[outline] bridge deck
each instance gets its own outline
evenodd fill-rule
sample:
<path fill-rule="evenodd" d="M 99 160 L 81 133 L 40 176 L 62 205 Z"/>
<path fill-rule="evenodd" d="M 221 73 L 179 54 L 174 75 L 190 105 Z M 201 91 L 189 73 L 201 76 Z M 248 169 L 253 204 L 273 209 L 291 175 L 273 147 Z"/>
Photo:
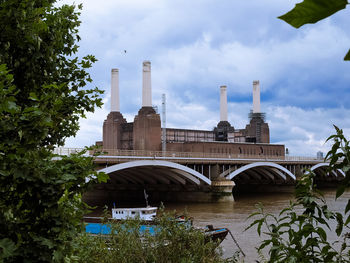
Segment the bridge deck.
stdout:
<path fill-rule="evenodd" d="M 229 163 L 249 163 L 261 161 L 272 162 L 283 164 L 316 164 L 324 161 L 321 159 L 317 159 L 316 157 L 300 156 L 280 156 L 280 157 L 265 155 L 241 154 L 215 153 L 189 152 L 140 151 L 126 150 L 106 150 L 103 152 L 99 152 L 95 150 L 86 155 L 96 155 L 95 160 L 96 163 L 118 163 L 139 160 L 165 160 L 180 163 L 189 163 L 187 162 L 206 164 L 218 163 L 222 164 Z M 83 148 L 65 148 L 61 147 L 55 149 L 54 154 L 67 155 L 79 152 L 83 150 Z"/>

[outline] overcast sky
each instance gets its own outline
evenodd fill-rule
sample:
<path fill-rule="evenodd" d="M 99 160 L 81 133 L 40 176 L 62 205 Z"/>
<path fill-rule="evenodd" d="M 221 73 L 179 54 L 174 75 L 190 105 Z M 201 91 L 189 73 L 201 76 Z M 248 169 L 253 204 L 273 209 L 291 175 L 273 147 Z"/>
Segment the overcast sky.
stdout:
<path fill-rule="evenodd" d="M 94 54 L 98 60 L 90 71 L 95 85 L 104 90 L 104 107 L 80 121 L 81 129 L 75 138 L 69 138 L 66 142 L 66 147 L 78 147 L 89 146 L 102 139 L 102 124 L 110 110 L 110 77 L 112 68 L 118 68 L 120 81 L 120 109 L 125 118 L 131 122 L 141 106 L 142 86 L 142 63 L 145 59 L 152 62 L 152 78 L 153 104 L 157 106 L 161 113 L 161 97 L 165 92 L 167 100 L 167 127 L 194 129 L 212 129 L 219 121 L 219 85 L 227 85 L 228 99 L 228 120 L 234 128 L 243 129 L 248 122 L 248 114 L 252 106 L 252 80 L 260 80 L 261 94 L 261 108 L 266 114 L 270 129 L 270 138 L 272 143 L 285 144 L 291 155 L 304 155 L 315 156 L 317 151 L 327 152 L 328 147 L 324 143 L 327 137 L 334 132 L 332 123 L 344 129 L 345 133 L 350 137 L 350 73 L 350 62 L 344 62 L 343 58 L 350 47 L 350 7 L 321 22 L 296 29 L 276 18 L 293 8 L 298 1 L 264 0 L 113 0 L 97 1 L 93 0 L 83 0 L 80 33 L 81 38 L 79 56 Z M 66 0 L 66 4 L 74 1 Z"/>

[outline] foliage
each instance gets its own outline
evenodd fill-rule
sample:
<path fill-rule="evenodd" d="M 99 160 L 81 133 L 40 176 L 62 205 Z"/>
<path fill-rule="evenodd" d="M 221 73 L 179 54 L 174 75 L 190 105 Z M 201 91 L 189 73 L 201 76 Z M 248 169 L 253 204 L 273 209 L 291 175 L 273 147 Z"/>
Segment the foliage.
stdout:
<path fill-rule="evenodd" d="M 140 231 L 143 222 L 137 219 L 131 219 L 120 222 L 108 222 L 112 230 L 112 234 L 108 238 L 104 235 L 92 236 L 85 234 L 79 235 L 75 241 L 75 254 L 70 258 L 69 262 L 98 262 L 107 263 L 122 262 L 122 263 L 137 262 L 234 262 L 233 259 L 221 259 L 221 251 L 217 249 L 217 244 L 212 241 L 208 240 L 202 231 L 191 226 L 188 220 L 180 224 L 172 214 L 164 213 L 155 220 L 156 225 L 152 229 L 156 231 L 148 230 Z"/>
<path fill-rule="evenodd" d="M 65 5 L 56 8 L 53 0 L 0 0 L 0 174 L 0 261 L 13 262 L 43 262 L 62 261 L 64 256 L 70 253 L 70 241 L 81 227 L 81 217 L 85 206 L 81 199 L 81 195 L 91 183 L 107 179 L 102 175 L 95 173 L 92 158 L 83 157 L 84 152 L 68 157 L 55 157 L 50 151 L 57 145 L 63 145 L 66 138 L 75 135 L 79 127 L 78 119 L 86 113 L 93 111 L 95 106 L 101 106 L 100 91 L 96 88 L 89 89 L 85 87 L 91 80 L 87 70 L 96 59 L 92 56 L 87 56 L 80 60 L 73 56 L 77 51 L 78 47 L 76 43 L 79 39 L 77 27 L 81 24 L 78 19 L 80 7 Z M 90 182 L 86 183 L 87 176 L 91 178 Z"/>
<path fill-rule="evenodd" d="M 303 175 L 297 183 L 295 192 L 296 202 L 291 202 L 290 206 L 280 212 L 278 216 L 270 214 L 264 212 L 263 207 L 259 206 L 257 212 L 252 214 L 250 217 L 259 216 L 247 229 L 256 226 L 259 235 L 262 235 L 262 229 L 264 229 L 263 234 L 267 236 L 265 240 L 263 240 L 258 248 L 260 255 L 264 249 L 268 249 L 268 254 L 269 258 L 266 262 L 350 262 L 350 217 L 349 213 L 350 207 L 350 199 L 348 202 L 343 213 L 333 212 L 329 209 L 320 191 L 315 188 L 314 181 L 315 174 L 310 171 Z M 336 196 L 337 198 L 343 194 L 345 189 L 350 186 L 349 182 L 350 180 L 350 149 L 349 144 L 341 129 L 335 127 L 337 132 L 336 134 L 329 137 L 328 140 L 334 140 L 333 146 L 326 156 L 327 160 L 330 161 L 329 172 L 336 169 L 342 169 L 346 176 L 340 184 Z M 333 242 L 328 241 L 325 229 L 334 230 L 339 239 Z M 331 227 L 336 225 L 335 230 Z"/>
<path fill-rule="evenodd" d="M 101 99 L 97 97 L 101 92 L 97 89 L 85 89 L 86 84 L 92 81 L 89 75 L 86 71 L 96 59 L 91 54 L 79 61 L 77 57 L 71 57 L 77 52 L 78 48 L 76 41 L 80 39 L 77 28 L 80 24 L 75 6 L 64 5 L 60 7 L 53 7 L 54 0 L 12 0 L 8 1 L 0 1 L 0 18 L 2 22 L 0 26 L 0 64 L 5 64 L 13 76 L 13 84 L 16 88 L 15 102 L 17 107 L 13 108 L 20 117 L 17 129 L 8 126 L 5 134 L 9 144 L 21 142 L 27 148 L 33 148 L 39 146 L 52 147 L 56 145 L 63 145 L 65 138 L 74 135 L 79 128 L 78 123 L 79 116 L 83 115 L 87 111 L 93 111 L 95 106 L 101 106 Z"/>
<path fill-rule="evenodd" d="M 334 142 L 331 150 L 327 154 L 325 158 L 330 161 L 330 169 L 341 169 L 346 175 L 342 183 L 337 190 L 336 197 L 340 197 L 344 193 L 345 189 L 350 187 L 350 148 L 349 141 L 345 137 L 342 129 L 340 129 L 336 126 L 334 126 L 336 130 L 336 134 L 330 136 L 327 141 L 333 140 Z M 345 212 L 346 214 L 350 209 L 350 200 L 346 207 Z M 346 222 L 350 222 L 350 217 L 348 217 Z"/>
<path fill-rule="evenodd" d="M 296 28 L 298 28 L 308 23 L 315 23 L 325 18 L 330 16 L 339 11 L 346 8 L 348 1 L 346 0 L 305 0 L 302 2 L 297 4 L 292 10 L 281 16 L 279 18 Z M 350 60 L 350 48 L 344 59 L 345 60 Z"/>

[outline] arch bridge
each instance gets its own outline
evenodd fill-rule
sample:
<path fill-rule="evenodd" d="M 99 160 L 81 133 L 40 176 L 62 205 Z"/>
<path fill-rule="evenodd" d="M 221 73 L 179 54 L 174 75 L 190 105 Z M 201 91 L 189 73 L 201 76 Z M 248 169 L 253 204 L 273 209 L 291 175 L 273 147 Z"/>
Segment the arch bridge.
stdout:
<path fill-rule="evenodd" d="M 309 157 L 295 157 L 289 156 L 277 158 L 252 158 L 248 156 L 240 156 L 235 158 L 225 155 L 208 155 L 189 153 L 177 153 L 126 151 L 118 151 L 117 155 L 95 155 L 95 162 L 100 170 L 110 175 L 110 182 L 100 185 L 96 188 L 104 192 L 120 193 L 132 191 L 137 191 L 141 193 L 143 188 L 152 193 L 153 196 L 158 195 L 158 199 L 164 200 L 195 201 L 223 201 L 232 199 L 232 190 L 237 191 L 290 191 L 296 180 L 308 169 L 316 173 L 317 183 L 323 186 L 333 185 L 344 177 L 344 172 L 340 170 L 328 172 L 328 164 L 321 159 Z"/>

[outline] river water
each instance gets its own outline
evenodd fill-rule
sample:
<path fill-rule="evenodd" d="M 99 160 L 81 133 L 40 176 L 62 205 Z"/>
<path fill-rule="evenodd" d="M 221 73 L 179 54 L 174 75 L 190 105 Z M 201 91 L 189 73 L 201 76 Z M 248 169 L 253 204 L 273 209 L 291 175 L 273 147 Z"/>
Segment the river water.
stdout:
<path fill-rule="evenodd" d="M 246 219 L 250 214 L 256 211 L 255 204 L 262 203 L 266 212 L 278 215 L 281 210 L 289 205 L 290 200 L 293 200 L 293 194 L 282 193 L 270 194 L 252 194 L 239 196 L 235 197 L 235 202 L 223 203 L 208 203 L 200 204 L 196 203 L 178 204 L 165 204 L 165 209 L 169 211 L 176 210 L 179 214 L 187 211 L 188 215 L 194 218 L 194 226 L 205 226 L 211 224 L 215 227 L 224 227 L 229 228 L 240 246 L 246 255 L 245 262 L 254 262 L 258 257 L 255 247 L 257 247 L 262 238 L 259 237 L 255 228 L 244 231 L 254 219 Z M 329 206 L 334 211 L 343 212 L 347 202 L 350 197 L 350 192 L 346 192 L 342 197 L 335 201 L 335 190 L 324 190 L 324 195 Z M 221 245 L 224 253 L 224 257 L 229 257 L 238 249 L 229 234 Z M 333 227 L 332 231 L 325 229 L 331 240 L 336 238 Z"/>

